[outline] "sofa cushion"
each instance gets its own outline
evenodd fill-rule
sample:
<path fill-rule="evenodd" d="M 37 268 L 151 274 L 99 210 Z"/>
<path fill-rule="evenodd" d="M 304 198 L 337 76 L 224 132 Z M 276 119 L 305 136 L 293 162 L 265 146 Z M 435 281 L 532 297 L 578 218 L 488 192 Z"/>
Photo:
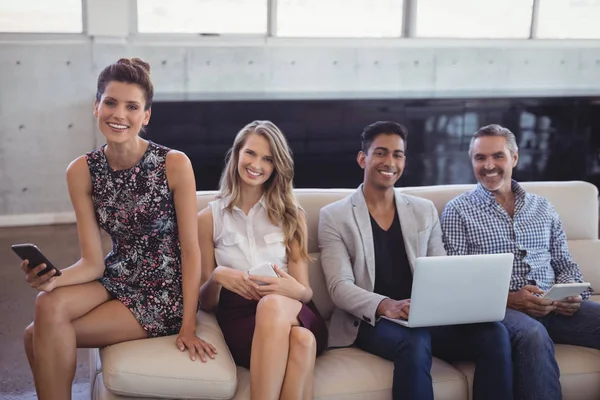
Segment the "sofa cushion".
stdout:
<path fill-rule="evenodd" d="M 579 266 L 583 277 L 585 281 L 590 282 L 595 293 L 600 293 L 600 269 L 598 265 L 598 257 L 600 254 L 600 240 L 568 240 L 568 246 L 574 260 Z"/>
<path fill-rule="evenodd" d="M 317 358 L 315 367 L 314 398 L 320 400 L 387 400 L 391 399 L 393 363 L 356 348 L 341 348 L 328 351 Z M 436 400 L 466 400 L 468 391 L 467 384 L 465 377 L 449 364 L 434 357 L 431 371 L 434 387 L 434 395 Z M 250 400 L 249 379 L 249 370 L 242 368 L 238 368 L 238 392 L 233 400 Z"/>
<path fill-rule="evenodd" d="M 308 264 L 310 286 L 313 291 L 313 297 L 312 299 L 323 318 L 329 320 L 331 317 L 334 307 L 334 305 L 329 295 L 323 270 L 322 269 L 320 261 L 320 253 L 309 253 L 312 259 Z"/>
<path fill-rule="evenodd" d="M 102 375 L 105 387 L 115 394 L 130 396 L 140 396 L 188 399 L 229 399 L 235 394 L 237 383 L 236 368 L 214 316 L 202 312 L 198 312 L 197 332 L 198 336 L 208 341 L 217 349 L 218 357 L 205 363 L 190 360 L 188 351 L 180 352 L 175 346 L 176 335 L 125 342 L 102 349 L 100 353 L 102 361 Z"/>
<path fill-rule="evenodd" d="M 308 252 L 318 252 L 318 222 L 321 208 L 327 205 L 344 198 L 353 193 L 356 189 L 295 189 L 294 191 L 296 198 L 307 214 L 308 236 Z"/>
<path fill-rule="evenodd" d="M 568 345 L 559 344 L 555 346 L 555 353 L 561 374 L 560 379 L 562 387 L 563 400 L 579 400 L 600 399 L 600 350 Z M 455 367 L 466 376 L 469 381 L 469 387 L 472 388 L 472 384 L 475 367 L 472 362 L 456 363 Z M 469 398 L 473 398 L 471 393 Z"/>
<path fill-rule="evenodd" d="M 569 345 L 562 345 L 560 344 L 555 346 L 556 358 L 559 365 L 561 375 L 560 379 L 562 386 L 563 400 L 583 400 L 596 399 L 600 398 L 600 350 Z"/>
<path fill-rule="evenodd" d="M 320 399 L 391 399 L 393 363 L 356 348 L 342 348 L 329 351 L 317 359 L 315 367 L 315 398 Z M 468 391 L 465 377 L 449 364 L 434 357 L 431 373 L 434 385 L 434 393 L 436 400 L 445 399 L 465 399 Z"/>

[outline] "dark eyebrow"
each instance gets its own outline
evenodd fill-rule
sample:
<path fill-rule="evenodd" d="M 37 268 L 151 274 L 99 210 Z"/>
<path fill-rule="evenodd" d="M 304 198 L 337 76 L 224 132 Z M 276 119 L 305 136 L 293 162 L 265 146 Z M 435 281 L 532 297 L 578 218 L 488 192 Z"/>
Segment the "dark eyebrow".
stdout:
<path fill-rule="evenodd" d="M 138 105 L 141 104 L 137 101 L 129 100 L 125 102 L 129 104 L 134 104 Z M 105 100 L 110 100 L 119 102 L 118 101 L 118 100 L 109 96 L 107 96 L 106 95 Z"/>
<path fill-rule="evenodd" d="M 499 151 L 492 154 L 490 155 L 493 156 L 504 155 L 504 152 Z M 474 157 L 485 157 L 486 155 L 481 153 L 478 153 L 474 154 Z"/>
<path fill-rule="evenodd" d="M 377 147 L 372 151 L 378 151 L 378 150 L 387 152 L 391 151 L 388 148 L 384 147 Z M 405 154 L 404 150 L 400 150 L 398 149 L 399 150 L 394 150 L 393 153 L 400 153 Z"/>

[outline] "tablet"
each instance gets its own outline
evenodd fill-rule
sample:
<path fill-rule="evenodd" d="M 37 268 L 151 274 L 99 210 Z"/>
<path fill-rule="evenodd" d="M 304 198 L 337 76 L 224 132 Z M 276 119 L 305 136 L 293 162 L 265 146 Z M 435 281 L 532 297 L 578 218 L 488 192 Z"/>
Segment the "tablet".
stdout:
<path fill-rule="evenodd" d="M 581 283 L 575 283 L 557 284 L 553 285 L 550 289 L 541 296 L 542 298 L 554 301 L 560 301 L 565 299 L 568 297 L 574 297 L 578 296 L 587 289 L 591 284 L 587 282 Z"/>

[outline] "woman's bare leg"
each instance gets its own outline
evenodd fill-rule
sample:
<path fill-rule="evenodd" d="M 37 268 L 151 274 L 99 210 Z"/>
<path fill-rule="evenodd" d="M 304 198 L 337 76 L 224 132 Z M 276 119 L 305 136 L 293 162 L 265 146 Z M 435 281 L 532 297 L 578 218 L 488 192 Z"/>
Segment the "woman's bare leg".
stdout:
<path fill-rule="evenodd" d="M 37 385 L 35 382 L 34 363 L 33 344 L 33 340 L 34 324 L 33 322 L 25 328 L 24 335 L 24 345 L 27 358 L 34 380 L 34 384 L 37 390 Z"/>
<path fill-rule="evenodd" d="M 289 353 L 283 386 L 281 393 L 281 400 L 310 400 L 314 399 L 314 368 L 316 356 L 316 340 L 312 332 L 305 328 L 297 326 L 291 328 L 290 337 L 290 346 Z"/>
<path fill-rule="evenodd" d="M 288 355 L 290 347 L 290 334 L 292 327 L 298 325 L 297 316 L 302 306 L 301 302 L 279 295 L 267 295 L 260 300 L 257 308 L 255 332 L 253 337 L 250 368 L 251 394 L 251 400 L 278 400 L 280 396 L 288 361 Z"/>
<path fill-rule="evenodd" d="M 101 284 L 97 282 L 58 288 L 49 293 L 41 293 L 37 297 L 34 324 L 25 329 L 25 348 L 34 376 L 38 397 L 42 400 L 71 399 L 71 388 L 76 366 L 76 349 L 80 341 L 86 342 L 86 332 L 93 330 L 97 331 L 97 335 L 104 334 L 101 345 L 105 345 L 112 340 L 117 338 L 121 341 L 146 337 L 146 333 L 127 308 L 117 301 L 110 301 L 111 297 Z M 105 311 L 108 306 L 113 314 L 108 315 Z M 99 319 L 94 315 L 103 315 Z M 121 307 L 114 307 L 117 302 Z"/>

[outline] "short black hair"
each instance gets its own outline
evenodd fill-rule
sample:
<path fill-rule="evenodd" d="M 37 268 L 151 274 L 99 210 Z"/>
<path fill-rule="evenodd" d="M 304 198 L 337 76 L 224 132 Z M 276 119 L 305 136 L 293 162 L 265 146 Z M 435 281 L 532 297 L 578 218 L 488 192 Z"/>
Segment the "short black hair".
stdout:
<path fill-rule="evenodd" d="M 361 150 L 366 154 L 376 137 L 382 134 L 395 134 L 401 137 L 406 147 L 406 140 L 407 142 L 408 130 L 404 125 L 391 121 L 378 121 L 365 127 L 361 135 Z"/>

